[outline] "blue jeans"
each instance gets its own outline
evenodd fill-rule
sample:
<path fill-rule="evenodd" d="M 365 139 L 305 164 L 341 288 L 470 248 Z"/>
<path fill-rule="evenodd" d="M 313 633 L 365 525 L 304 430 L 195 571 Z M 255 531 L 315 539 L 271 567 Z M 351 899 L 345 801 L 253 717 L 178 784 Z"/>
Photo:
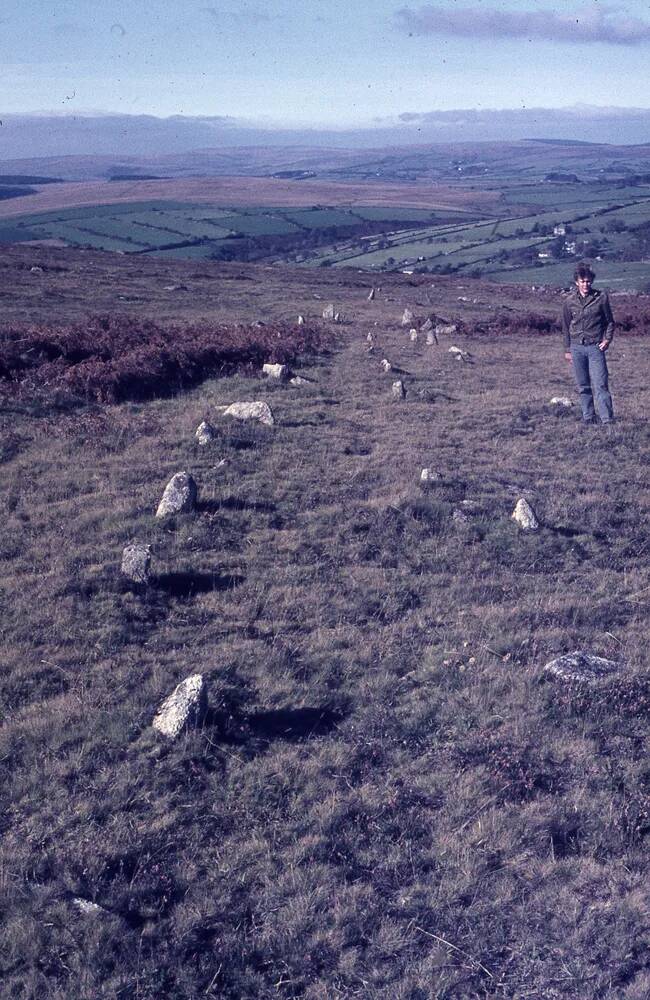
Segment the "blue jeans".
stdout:
<path fill-rule="evenodd" d="M 583 345 L 571 344 L 571 350 L 573 370 L 579 394 L 583 420 L 591 423 L 596 417 L 596 409 L 603 424 L 612 421 L 614 416 L 613 411 L 612 399 L 608 388 L 608 371 L 605 352 L 601 351 L 597 344 L 591 345 Z M 596 408 L 593 406 L 595 397 Z"/>

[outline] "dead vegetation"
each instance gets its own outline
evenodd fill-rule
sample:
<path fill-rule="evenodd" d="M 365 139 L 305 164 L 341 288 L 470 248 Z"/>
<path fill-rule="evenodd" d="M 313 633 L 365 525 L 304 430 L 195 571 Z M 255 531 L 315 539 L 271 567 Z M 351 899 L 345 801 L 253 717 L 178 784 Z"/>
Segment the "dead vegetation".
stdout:
<path fill-rule="evenodd" d="M 252 268 L 245 283 L 228 267 L 210 271 L 213 296 L 234 323 L 264 315 L 274 324 L 335 299 L 348 321 L 337 329 L 337 349 L 302 360 L 311 386 L 272 384 L 238 373 L 159 400 L 42 414 L 3 409 L 1 587 L 3 595 L 0 756 L 2 921 L 0 971 L 6 996 L 269 999 L 465 1000 L 470 997 L 640 1000 L 648 995 L 648 907 L 647 626 L 650 595 L 647 567 L 648 356 L 644 340 L 621 333 L 611 352 L 612 388 L 620 422 L 611 434 L 578 426 L 575 412 L 550 408 L 549 397 L 572 392 L 559 341 L 536 334 L 461 337 L 475 363 L 462 366 L 441 345 L 412 344 L 398 323 L 405 305 L 469 323 L 507 299 L 472 285 L 487 305 L 458 304 L 468 285 L 410 283 L 395 275 L 367 302 L 370 281 L 351 272 L 314 278 Z M 208 679 L 209 710 L 203 725 L 171 745 L 150 731 L 154 710 L 181 679 L 199 671 Z M 629 664 L 628 671 L 597 690 L 542 681 L 541 666 L 554 655 L 579 647 Z M 197 512 L 157 522 L 153 515 L 164 482 L 184 467 L 200 484 Z M 241 399 L 267 399 L 277 417 L 274 428 L 226 423 L 214 407 Z M 140 589 L 119 577 L 121 548 L 136 539 L 152 545 L 152 584 Z M 365 342 L 369 330 L 402 371 L 408 395 L 398 407 Z M 522 534 L 509 517 L 518 496 L 529 498 L 541 520 L 539 532 Z M 56 254 L 73 269 L 85 262 L 100 297 L 108 277 L 94 256 Z M 511 309 L 554 315 L 557 301 L 507 296 Z M 122 288 L 134 281 L 158 303 L 160 279 L 125 268 Z M 208 416 L 219 431 L 213 445 L 196 446 L 194 427 Z M 471 501 L 466 523 L 452 518 L 461 501 Z M 79 913 L 78 898 L 100 904 L 102 911 Z M 438 469 L 440 478 L 420 484 L 422 467 Z"/>

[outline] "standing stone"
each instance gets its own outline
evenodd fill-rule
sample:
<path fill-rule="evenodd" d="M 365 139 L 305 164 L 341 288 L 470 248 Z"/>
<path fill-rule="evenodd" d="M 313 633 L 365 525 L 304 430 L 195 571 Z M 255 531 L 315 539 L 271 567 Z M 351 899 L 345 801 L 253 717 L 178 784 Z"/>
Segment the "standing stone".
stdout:
<path fill-rule="evenodd" d="M 167 485 L 155 515 L 158 518 L 191 511 L 195 505 L 197 497 L 197 486 L 191 475 L 183 471 L 174 475 Z"/>
<path fill-rule="evenodd" d="M 573 406 L 572 400 L 567 397 L 552 397 L 550 400 L 550 404 L 556 406 L 568 408 Z"/>
<path fill-rule="evenodd" d="M 392 394 L 394 398 L 401 400 L 405 399 L 406 395 L 406 390 L 404 384 L 402 380 L 397 380 L 392 383 Z"/>
<path fill-rule="evenodd" d="M 392 369 L 392 365 L 387 359 L 383 359 L 380 364 L 381 369 L 385 373 L 389 373 Z"/>
<path fill-rule="evenodd" d="M 301 326 L 305 324 L 305 320 L 303 315 L 299 313 L 297 323 Z"/>
<path fill-rule="evenodd" d="M 367 336 L 366 337 L 366 342 L 371 345 L 374 344 L 374 335 L 372 332 L 368 332 Z"/>
<path fill-rule="evenodd" d="M 338 324 L 342 322 L 342 316 L 340 312 L 336 312 L 334 315 L 333 319 L 334 323 Z"/>
<path fill-rule="evenodd" d="M 429 315 L 421 327 L 421 332 L 426 333 L 433 331 L 434 325 L 432 320 Z"/>
<path fill-rule="evenodd" d="M 282 381 L 286 381 L 289 376 L 289 370 L 287 365 L 281 364 L 265 363 L 262 368 L 263 374 L 267 375 L 269 378 L 273 378 Z"/>
<path fill-rule="evenodd" d="M 593 683 L 619 672 L 624 669 L 624 665 L 619 662 L 600 657 L 580 650 L 565 654 L 547 663 L 543 668 L 543 672 L 560 680 L 570 682 L 580 681 Z"/>
<path fill-rule="evenodd" d="M 323 319 L 328 320 L 334 320 L 335 316 L 335 308 L 333 303 L 329 303 L 324 309 L 322 315 Z"/>
<path fill-rule="evenodd" d="M 409 308 L 405 308 L 403 312 L 401 323 L 402 326 L 411 326 L 414 320 L 414 316 L 413 312 Z"/>
<path fill-rule="evenodd" d="M 209 422 L 203 421 L 197 428 L 195 434 L 196 439 L 199 445 L 206 445 L 213 441 L 216 437 L 217 433 L 214 427 Z"/>
<path fill-rule="evenodd" d="M 122 554 L 121 571 L 123 575 L 136 584 L 146 584 L 149 579 L 151 556 L 151 545 L 145 544 L 133 543 L 125 547 Z"/>
<path fill-rule="evenodd" d="M 418 332 L 416 328 L 411 328 L 409 334 L 410 338 L 410 342 L 417 343 L 418 339 Z"/>
<path fill-rule="evenodd" d="M 271 409 L 265 401 L 253 401 L 251 402 L 236 402 L 226 407 L 223 411 L 223 415 L 232 417 L 241 420 L 256 420 L 267 426 L 273 426 L 275 422 Z"/>
<path fill-rule="evenodd" d="M 429 330 L 426 334 L 426 346 L 432 346 L 438 343 L 434 330 Z"/>
<path fill-rule="evenodd" d="M 524 498 L 520 498 L 517 503 L 511 516 L 519 525 L 525 531 L 536 531 L 539 527 L 539 523 L 533 510 L 529 504 Z"/>
<path fill-rule="evenodd" d="M 176 687 L 172 693 L 161 705 L 152 722 L 153 728 L 168 738 L 173 739 L 177 738 L 184 728 L 199 724 L 204 716 L 207 709 L 207 687 L 202 675 L 196 674 L 188 677 Z"/>
<path fill-rule="evenodd" d="M 375 297 L 375 288 L 373 287 L 368 294 L 367 299 L 367 301 L 373 301 Z"/>

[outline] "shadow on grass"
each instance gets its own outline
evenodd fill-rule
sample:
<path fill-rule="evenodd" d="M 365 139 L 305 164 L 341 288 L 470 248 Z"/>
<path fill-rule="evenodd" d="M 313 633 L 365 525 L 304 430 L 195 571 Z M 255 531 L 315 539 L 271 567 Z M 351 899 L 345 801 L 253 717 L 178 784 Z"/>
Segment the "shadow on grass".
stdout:
<path fill-rule="evenodd" d="M 267 744 L 277 740 L 296 742 L 328 734 L 344 717 L 344 711 L 328 706 L 320 707 L 285 708 L 227 717 L 223 712 L 211 708 L 207 711 L 204 721 L 204 725 L 218 729 L 218 741 L 242 745 L 259 740 Z"/>
<path fill-rule="evenodd" d="M 216 513 L 221 510 L 247 511 L 258 513 L 274 513 L 276 510 L 276 504 L 269 501 L 254 501 L 248 500 L 238 497 L 227 497 L 219 499 L 208 499 L 200 501 L 197 505 L 197 511 L 204 513 Z"/>
<path fill-rule="evenodd" d="M 573 538 L 579 536 L 590 536 L 598 541 L 606 541 L 607 537 L 606 533 L 602 531 L 583 528 L 576 528 L 565 526 L 548 524 L 540 522 L 540 526 L 560 536 L 568 538 Z"/>
<path fill-rule="evenodd" d="M 244 582 L 245 577 L 239 575 L 193 572 L 174 572 L 162 574 L 152 579 L 151 583 L 153 587 L 177 598 L 189 598 L 195 595 L 216 591 L 224 591 L 232 589 Z"/>

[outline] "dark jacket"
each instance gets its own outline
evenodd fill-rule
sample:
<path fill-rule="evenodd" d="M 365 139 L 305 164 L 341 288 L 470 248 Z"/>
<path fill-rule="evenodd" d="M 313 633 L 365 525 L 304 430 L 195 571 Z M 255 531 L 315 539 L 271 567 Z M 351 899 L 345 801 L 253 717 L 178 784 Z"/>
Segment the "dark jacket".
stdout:
<path fill-rule="evenodd" d="M 603 341 L 611 342 L 614 334 L 614 321 L 607 293 L 593 288 L 586 297 L 580 296 L 576 288 L 568 294 L 563 306 L 562 322 L 565 351 L 572 345 L 586 345 L 597 344 Z"/>

